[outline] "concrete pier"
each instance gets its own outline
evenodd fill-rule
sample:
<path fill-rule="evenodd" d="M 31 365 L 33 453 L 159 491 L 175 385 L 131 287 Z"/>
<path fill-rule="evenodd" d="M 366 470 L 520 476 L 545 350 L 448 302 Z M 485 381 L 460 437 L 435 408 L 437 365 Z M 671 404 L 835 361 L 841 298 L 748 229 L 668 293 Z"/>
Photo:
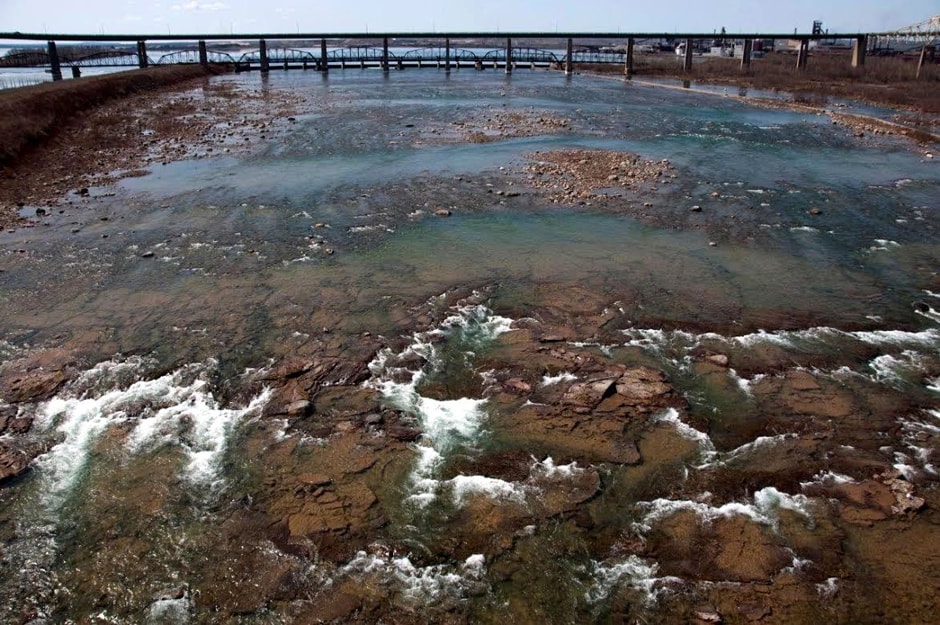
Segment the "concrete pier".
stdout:
<path fill-rule="evenodd" d="M 868 37 L 863 35 L 856 38 L 853 45 L 852 62 L 852 67 L 857 68 L 865 65 L 868 42 Z"/>
<path fill-rule="evenodd" d="M 388 41 L 388 37 L 383 37 L 383 52 L 382 57 L 381 64 L 383 71 L 389 71 L 389 62 Z"/>
<path fill-rule="evenodd" d="M 684 71 L 689 73 L 692 69 L 692 62 L 693 40 L 690 38 L 686 40 L 684 62 Z"/>
<path fill-rule="evenodd" d="M 266 73 L 270 71 L 269 61 L 268 57 L 267 50 L 266 40 L 262 39 L 259 42 L 260 70 L 262 73 Z"/>
<path fill-rule="evenodd" d="M 752 53 L 753 45 L 753 40 L 749 39 L 745 39 L 743 45 L 741 64 L 741 69 L 746 71 L 750 68 L 751 62 Z"/>
<path fill-rule="evenodd" d="M 451 69 L 450 48 L 450 39 L 446 37 L 445 42 L 445 72 L 449 74 Z M 459 63 L 458 66 L 459 69 Z"/>
<path fill-rule="evenodd" d="M 632 78 L 634 71 L 634 55 L 635 41 L 633 37 L 629 37 L 627 42 L 625 68 L 625 74 L 628 78 Z"/>
<path fill-rule="evenodd" d="M 328 62 L 326 40 L 325 38 L 321 38 L 320 47 L 320 71 L 327 73 L 329 70 L 328 66 Z"/>
<path fill-rule="evenodd" d="M 573 39 L 568 37 L 567 42 L 565 64 L 565 74 L 570 76 L 573 72 L 573 65 L 572 61 L 573 51 Z"/>
<path fill-rule="evenodd" d="M 71 70 L 72 78 L 80 78 L 81 76 L 81 72 L 80 67 L 76 66 L 71 66 Z"/>
<path fill-rule="evenodd" d="M 50 62 L 52 79 L 55 81 L 62 79 L 61 67 L 55 41 L 48 41 L 47 44 L 48 54 Z"/>
<path fill-rule="evenodd" d="M 803 70 L 807 67 L 809 43 L 809 39 L 800 39 L 800 45 L 797 56 L 796 68 L 799 70 Z"/>
<path fill-rule="evenodd" d="M 512 45 L 511 38 L 507 38 L 506 49 L 506 62 L 505 71 L 508 75 L 512 70 Z"/>
<path fill-rule="evenodd" d="M 208 67 L 208 58 L 206 42 L 203 40 L 198 40 L 198 46 L 199 60 L 200 64 L 204 67 Z"/>
<path fill-rule="evenodd" d="M 138 64 L 139 68 L 144 68 L 148 67 L 149 62 L 147 56 L 146 44 L 145 41 L 138 41 L 137 44 Z"/>

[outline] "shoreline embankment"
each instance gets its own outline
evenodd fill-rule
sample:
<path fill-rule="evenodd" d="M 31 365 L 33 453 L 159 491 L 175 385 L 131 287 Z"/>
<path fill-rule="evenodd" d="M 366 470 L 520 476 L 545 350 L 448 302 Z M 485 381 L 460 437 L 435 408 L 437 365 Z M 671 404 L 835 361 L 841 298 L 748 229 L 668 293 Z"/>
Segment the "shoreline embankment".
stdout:
<path fill-rule="evenodd" d="M 0 91 L 0 168 L 53 134 L 62 125 L 79 114 L 109 101 L 136 94 L 225 72 L 223 68 L 195 64 L 148 68 L 84 78 L 43 84 Z"/>

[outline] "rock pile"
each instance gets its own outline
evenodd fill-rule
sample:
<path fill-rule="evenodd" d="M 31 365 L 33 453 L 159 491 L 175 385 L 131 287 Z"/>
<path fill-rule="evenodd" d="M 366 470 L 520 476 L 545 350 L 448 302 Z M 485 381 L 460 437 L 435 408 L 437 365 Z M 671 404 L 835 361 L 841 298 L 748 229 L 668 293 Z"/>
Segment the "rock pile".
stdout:
<path fill-rule="evenodd" d="M 463 140 L 473 143 L 485 143 L 507 138 L 514 138 L 536 136 L 569 131 L 572 123 L 567 119 L 555 116 L 547 112 L 542 112 L 532 109 L 525 111 L 499 111 L 491 113 L 482 113 L 467 121 L 458 121 L 453 123 L 462 131 Z"/>
<path fill-rule="evenodd" d="M 676 177 L 674 167 L 666 160 L 656 161 L 643 159 L 638 155 L 625 152 L 598 150 L 564 150 L 528 154 L 527 158 L 531 161 L 524 169 L 530 184 L 546 193 L 552 202 L 564 204 L 594 202 L 619 196 L 619 191 L 638 191 L 643 184 L 669 180 Z"/>

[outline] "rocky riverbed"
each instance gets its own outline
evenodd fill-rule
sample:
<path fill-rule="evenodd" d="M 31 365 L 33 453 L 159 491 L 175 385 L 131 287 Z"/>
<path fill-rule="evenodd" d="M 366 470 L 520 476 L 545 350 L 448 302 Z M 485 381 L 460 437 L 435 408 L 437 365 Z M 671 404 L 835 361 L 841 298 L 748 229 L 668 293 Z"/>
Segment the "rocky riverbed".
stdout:
<path fill-rule="evenodd" d="M 654 103 L 591 82 L 587 101 L 561 102 L 545 77 L 520 78 L 482 94 L 477 73 L 454 85 L 488 104 L 457 109 L 441 102 L 438 82 L 401 85 L 360 74 L 297 87 L 241 79 L 157 100 L 165 126 L 123 112 L 112 130 L 117 143 L 153 127 L 155 145 L 105 151 L 44 191 L 21 190 L 48 213 L 6 237 L 0 380 L 0 621 L 15 623 L 63 620 L 127 623 L 294 622 L 635 622 L 678 623 L 928 622 L 933 612 L 937 548 L 937 323 L 931 191 L 937 184 L 926 162 L 882 137 L 878 176 L 855 188 L 875 157 L 846 129 L 733 104 L 688 107 L 687 95 L 650 95 Z M 833 161 L 802 165 L 799 149 L 848 155 L 822 185 L 814 172 Z M 728 169 L 737 159 L 699 157 L 732 149 L 775 159 L 767 167 Z M 149 154 L 150 176 L 119 180 L 120 172 Z M 599 129 L 609 116 L 630 137 L 609 138 Z"/>

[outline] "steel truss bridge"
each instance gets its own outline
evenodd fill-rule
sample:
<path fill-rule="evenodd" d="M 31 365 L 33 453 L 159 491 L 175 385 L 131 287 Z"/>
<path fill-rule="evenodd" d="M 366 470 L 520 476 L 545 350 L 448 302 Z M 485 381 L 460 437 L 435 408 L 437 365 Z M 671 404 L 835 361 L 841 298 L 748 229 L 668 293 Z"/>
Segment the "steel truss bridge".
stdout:
<path fill-rule="evenodd" d="M 481 49 L 447 48 L 439 46 L 420 47 L 402 52 L 385 51 L 382 46 L 357 45 L 327 49 L 325 64 L 328 68 L 381 67 L 385 64 L 392 68 L 419 67 L 432 67 L 445 64 L 448 59 L 453 67 L 505 67 L 507 60 L 507 48 Z M 199 47 L 189 47 L 159 55 L 147 55 L 145 62 L 137 52 L 129 50 L 108 50 L 82 56 L 60 55 L 61 67 L 136 67 L 154 65 L 193 64 L 203 62 Z M 266 49 L 267 64 L 271 67 L 323 69 L 324 64 L 322 55 L 304 49 L 271 47 Z M 548 67 L 562 65 L 567 61 L 567 53 L 524 46 L 514 46 L 509 54 L 515 67 Z M 237 55 L 206 47 L 205 59 L 208 63 L 229 64 L 240 70 L 256 69 L 262 66 L 262 53 L 259 48 Z M 51 67 L 51 57 L 46 51 L 30 51 L 0 57 L 0 67 Z M 574 51 L 570 60 L 574 63 L 624 64 L 626 53 L 588 51 Z"/>
<path fill-rule="evenodd" d="M 910 50 L 926 46 L 940 46 L 940 14 L 921 22 L 891 31 L 872 35 L 870 44 L 873 51 L 897 51 Z"/>
<path fill-rule="evenodd" d="M 716 39 L 716 33 L 589 33 L 533 32 L 490 33 L 482 32 L 444 33 L 333 33 L 325 34 L 291 33 L 204 35 L 146 35 L 138 34 L 94 35 L 0 32 L 0 40 L 46 41 L 47 52 L 33 50 L 0 58 L 0 67 L 48 67 L 54 81 L 62 78 L 62 67 L 71 68 L 73 76 L 79 76 L 82 67 L 142 67 L 183 63 L 224 64 L 239 70 L 282 68 L 312 68 L 325 72 L 332 68 L 369 68 L 442 67 L 504 67 L 507 73 L 516 67 L 548 67 L 562 65 L 569 75 L 575 64 L 625 64 L 625 75 L 633 75 L 635 43 L 649 39 L 685 42 L 683 69 L 691 72 L 693 42 Z M 722 33 L 723 38 L 743 42 L 742 69 L 749 68 L 755 40 L 786 40 L 799 42 L 796 69 L 806 69 L 811 42 L 836 38 L 854 40 L 851 66 L 860 67 L 865 64 L 866 51 L 876 51 L 882 39 L 920 42 L 921 52 L 917 68 L 918 78 L 925 61 L 935 62 L 935 43 L 940 35 L 939 16 L 916 25 L 888 33 L 862 33 L 842 35 L 814 31 L 810 34 L 768 33 Z M 67 42 L 100 43 L 114 47 L 80 57 L 65 48 L 60 55 L 56 45 Z M 604 51 L 592 46 L 575 52 L 574 41 L 625 41 L 624 52 Z M 506 42 L 504 47 L 477 50 L 451 46 L 451 41 L 492 40 Z M 179 42 L 180 48 L 154 57 L 148 55 L 147 43 Z M 565 46 L 565 52 L 518 45 L 520 40 L 537 41 L 556 41 Z M 282 47 L 288 41 L 320 41 L 319 50 Z M 246 47 L 256 42 L 258 48 L 235 57 L 230 51 L 233 42 Z M 402 52 L 398 41 L 426 41 L 434 43 Z M 348 42 L 371 42 L 380 40 L 383 45 L 340 45 Z M 211 42 L 227 42 L 226 49 L 212 49 Z"/>

